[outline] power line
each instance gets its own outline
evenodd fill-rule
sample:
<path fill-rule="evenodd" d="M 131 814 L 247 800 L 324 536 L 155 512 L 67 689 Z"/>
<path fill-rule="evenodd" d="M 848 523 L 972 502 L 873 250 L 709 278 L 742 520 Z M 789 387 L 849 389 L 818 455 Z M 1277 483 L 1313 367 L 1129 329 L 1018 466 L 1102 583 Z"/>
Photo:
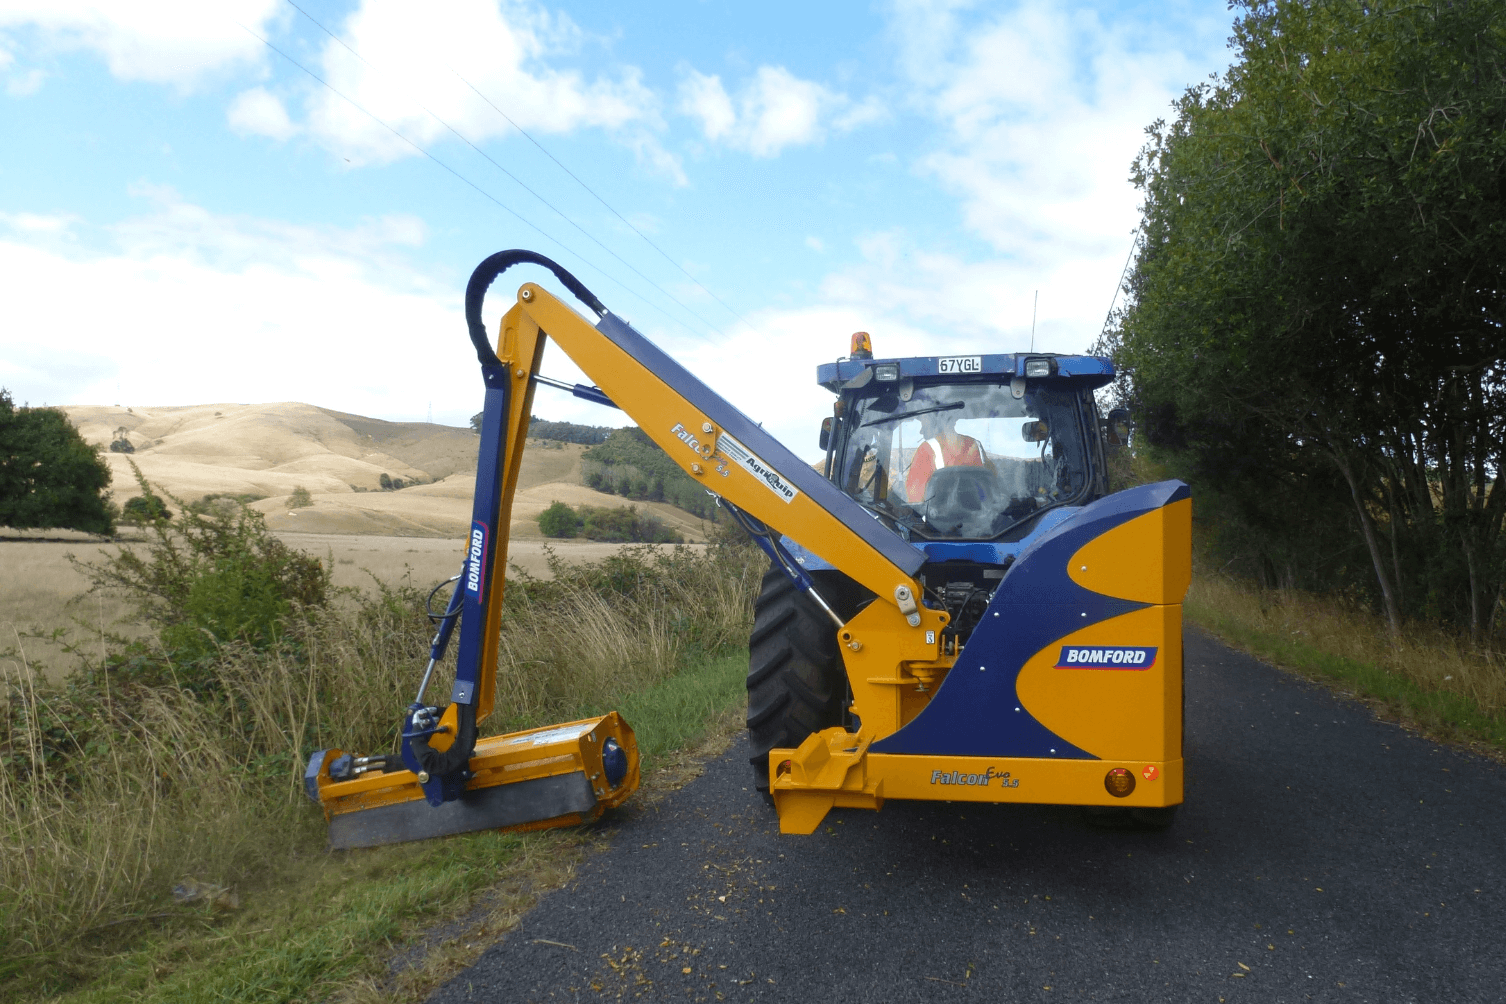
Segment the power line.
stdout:
<path fill-rule="evenodd" d="M 1139 232 L 1137 226 L 1131 233 L 1132 238 L 1130 248 L 1118 283 L 1115 288 L 1100 335 L 1100 339 L 1107 332 L 1113 309 L 1123 285 L 1135 247 L 1134 235 Z"/>
<path fill-rule="evenodd" d="M 737 311 L 708 288 L 587 184 L 465 77 L 446 63 L 446 68 L 504 119 L 571 178 L 644 241 L 732 315 L 753 330 L 753 325 Z"/>
<path fill-rule="evenodd" d="M 492 157 L 438 114 L 409 94 L 410 100 L 432 118 L 522 188 L 588 239 L 597 245 L 640 278 L 679 306 L 690 315 L 719 335 L 726 336 L 719 328 L 645 274 L 627 260 L 610 248 Z M 285 1 L 330 38 L 375 72 L 384 72 L 292 0 Z"/>
<path fill-rule="evenodd" d="M 705 340 L 705 336 L 664 311 L 557 238 L 551 235 L 437 157 L 325 80 L 272 42 L 238 21 L 232 22 L 346 102 L 457 179 L 539 234 L 589 265 L 626 292 L 671 321 L 685 328 L 697 337 Z"/>

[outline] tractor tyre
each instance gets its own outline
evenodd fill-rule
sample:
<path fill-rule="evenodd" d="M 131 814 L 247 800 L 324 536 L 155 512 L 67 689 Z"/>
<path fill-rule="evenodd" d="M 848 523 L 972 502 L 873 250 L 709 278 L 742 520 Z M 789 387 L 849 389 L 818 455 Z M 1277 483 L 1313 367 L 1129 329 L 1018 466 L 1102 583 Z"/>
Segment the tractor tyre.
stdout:
<path fill-rule="evenodd" d="M 794 748 L 814 732 L 844 724 L 844 709 L 847 702 L 847 680 L 832 620 L 775 564 L 765 575 L 754 608 L 754 623 L 749 644 L 750 662 L 747 680 L 748 706 L 747 724 L 752 752 L 750 759 L 759 791 L 769 793 L 769 751 L 775 748 Z"/>

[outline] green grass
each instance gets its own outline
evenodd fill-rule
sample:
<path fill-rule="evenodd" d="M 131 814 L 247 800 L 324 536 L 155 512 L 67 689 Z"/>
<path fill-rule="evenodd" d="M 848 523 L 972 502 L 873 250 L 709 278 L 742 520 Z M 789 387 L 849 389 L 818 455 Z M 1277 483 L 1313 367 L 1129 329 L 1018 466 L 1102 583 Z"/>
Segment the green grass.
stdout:
<path fill-rule="evenodd" d="M 1198 576 L 1183 608 L 1187 620 L 1236 648 L 1370 702 L 1380 712 L 1439 740 L 1474 744 L 1498 756 L 1506 755 L 1506 715 L 1499 706 L 1504 673 L 1493 655 L 1471 651 L 1456 640 L 1418 626 L 1407 631 L 1403 640 L 1392 641 L 1377 618 L 1315 597 L 1269 593 L 1235 583 Z"/>
<path fill-rule="evenodd" d="M 154 1002 L 270 1002 L 327 1000 L 377 1001 L 414 999 L 466 954 L 464 946 L 437 949 L 415 969 L 395 979 L 387 976 L 387 962 L 426 928 L 455 920 L 477 907 L 480 895 L 501 890 L 500 903 L 483 904 L 481 918 L 472 920 L 464 937 L 491 938 L 531 901 L 531 888 L 548 888 L 565 880 L 592 837 L 590 827 L 523 834 L 477 833 L 419 843 L 341 853 L 310 855 L 291 861 L 256 888 L 242 891 L 243 907 L 229 913 L 196 913 L 142 921 L 136 933 L 117 925 L 103 931 L 88 965 L 72 952 L 67 967 L 41 970 L 34 966 L 10 987 L 0 986 L 0 997 L 78 1003 L 128 1000 Z M 710 724 L 742 700 L 747 653 L 736 652 L 698 664 L 647 688 L 624 696 L 615 706 L 635 729 L 645 774 L 674 752 L 694 746 Z M 309 805 L 306 826 L 323 828 L 317 809 Z M 581 705 L 579 717 L 608 709 Z"/>

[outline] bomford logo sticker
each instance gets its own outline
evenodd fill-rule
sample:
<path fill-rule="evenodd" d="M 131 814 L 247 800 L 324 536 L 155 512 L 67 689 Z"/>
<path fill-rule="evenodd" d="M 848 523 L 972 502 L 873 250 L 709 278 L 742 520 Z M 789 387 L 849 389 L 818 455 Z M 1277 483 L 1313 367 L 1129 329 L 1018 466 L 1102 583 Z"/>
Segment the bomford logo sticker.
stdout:
<path fill-rule="evenodd" d="M 484 578 L 483 574 L 488 538 L 488 527 L 480 521 L 473 521 L 467 556 L 466 582 L 465 587 L 467 594 L 481 602 L 484 586 Z"/>
<path fill-rule="evenodd" d="M 1018 787 L 1020 779 L 1012 777 L 1010 772 L 997 772 L 991 766 L 983 773 L 965 773 L 953 771 L 934 770 L 929 781 L 933 785 L 949 785 L 988 786 L 993 780 L 999 780 L 1001 787 L 1008 788 Z"/>
<path fill-rule="evenodd" d="M 1062 646 L 1056 669 L 1070 669 L 1144 670 L 1154 666 L 1158 651 L 1158 647 L 1116 646 Z"/>

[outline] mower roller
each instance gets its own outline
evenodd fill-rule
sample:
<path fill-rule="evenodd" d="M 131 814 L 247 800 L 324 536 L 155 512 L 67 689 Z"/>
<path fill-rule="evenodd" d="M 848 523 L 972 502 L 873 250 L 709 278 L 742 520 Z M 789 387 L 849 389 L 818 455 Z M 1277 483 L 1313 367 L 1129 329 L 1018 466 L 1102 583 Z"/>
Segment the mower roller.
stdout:
<path fill-rule="evenodd" d="M 473 519 L 458 585 L 438 627 L 418 697 L 404 714 L 399 754 L 362 757 L 326 749 L 310 759 L 305 784 L 330 821 L 332 846 L 356 847 L 490 828 L 532 828 L 589 821 L 629 797 L 639 779 L 632 729 L 616 715 L 480 740 L 476 729 L 492 708 L 508 526 L 536 384 L 623 411 L 741 525 L 770 557 L 750 640 L 748 727 L 755 783 L 774 803 L 784 833 L 812 833 L 832 807 L 880 808 L 887 798 L 1075 804 L 1118 826 L 1168 826 L 1183 795 L 1181 601 L 1190 580 L 1191 499 L 1186 485 L 1171 480 L 1108 493 L 1108 456 L 1129 434 L 1127 413 L 1100 416 L 1094 393 L 1115 375 L 1108 359 L 1041 352 L 875 359 L 867 333 L 853 334 L 849 355 L 818 367 L 818 382 L 837 398 L 819 433 L 825 462 L 813 469 L 605 306 L 571 274 L 540 254 L 514 249 L 483 260 L 468 281 L 464 312 L 486 385 Z M 481 316 L 486 290 L 502 272 L 521 263 L 542 266 L 598 318 L 593 324 L 539 284 L 523 283 L 492 341 Z M 429 680 L 458 625 L 459 639 L 451 700 L 442 708 L 423 701 Z M 595 383 L 570 385 L 537 372 L 549 338 Z"/>

